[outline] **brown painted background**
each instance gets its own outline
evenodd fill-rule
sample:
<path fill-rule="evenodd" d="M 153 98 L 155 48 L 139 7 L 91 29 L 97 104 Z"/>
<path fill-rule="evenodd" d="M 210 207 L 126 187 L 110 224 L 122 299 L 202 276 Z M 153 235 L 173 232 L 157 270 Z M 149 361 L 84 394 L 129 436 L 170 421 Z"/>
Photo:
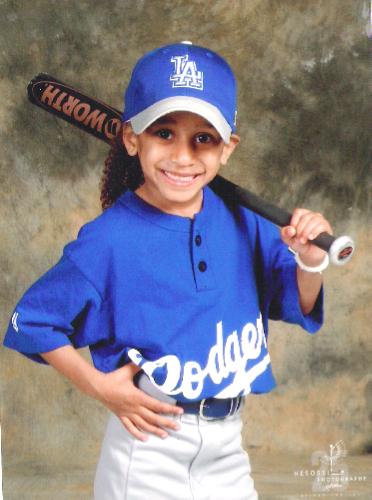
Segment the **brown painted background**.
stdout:
<path fill-rule="evenodd" d="M 27 103 L 26 86 L 31 77 L 42 70 L 121 109 L 122 93 L 134 63 L 143 53 L 159 45 L 184 40 L 211 47 L 230 61 L 239 81 L 239 108 L 238 123 L 242 144 L 223 175 L 288 209 L 301 205 L 326 213 L 337 233 L 350 234 L 357 242 L 357 253 L 346 267 L 326 270 L 326 323 L 315 338 L 295 327 L 271 323 L 269 347 L 279 387 L 269 395 L 248 397 L 245 413 L 244 444 L 250 453 L 266 452 L 308 455 L 342 439 L 350 454 L 372 452 L 372 415 L 371 254 L 367 242 L 371 242 L 371 227 L 368 222 L 370 204 L 369 149 L 371 110 L 368 82 L 370 78 L 369 2 L 365 0 L 169 0 L 87 1 L 0 1 L 1 73 L 0 87 L 1 195 L 1 329 L 4 333 L 14 306 L 23 291 L 58 259 L 64 245 L 75 237 L 80 226 L 100 212 L 98 184 L 107 146 Z M 7 472 L 56 471 L 69 475 L 72 469 L 94 471 L 107 410 L 80 394 L 50 368 L 41 367 L 8 350 L 1 349 L 1 420 L 6 483 Z"/>

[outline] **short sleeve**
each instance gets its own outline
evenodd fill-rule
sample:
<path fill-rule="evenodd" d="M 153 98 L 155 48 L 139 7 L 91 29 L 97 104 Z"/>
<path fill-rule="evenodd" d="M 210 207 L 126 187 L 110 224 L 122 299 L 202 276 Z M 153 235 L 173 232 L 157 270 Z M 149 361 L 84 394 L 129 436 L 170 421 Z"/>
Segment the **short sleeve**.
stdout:
<path fill-rule="evenodd" d="M 15 308 L 4 339 L 4 345 L 9 348 L 14 349 L 35 361 L 46 363 L 38 353 L 47 352 L 66 345 L 72 345 L 77 348 L 87 346 L 102 341 L 107 333 L 102 323 L 108 319 L 105 315 L 105 305 L 100 295 L 93 285 L 70 259 L 65 254 L 57 264 L 47 272 L 27 290 Z"/>
<path fill-rule="evenodd" d="M 299 293 L 297 281 L 297 265 L 292 254 L 281 239 L 279 229 L 273 224 L 259 217 L 258 221 L 258 244 L 256 251 L 258 269 L 257 274 L 261 306 L 268 318 L 274 320 L 280 320 L 300 326 L 310 333 L 315 333 L 323 325 L 323 310 L 324 292 L 322 287 L 312 311 L 305 316 L 302 312 L 299 301 Z"/>
<path fill-rule="evenodd" d="M 291 323 L 297 324 L 310 333 L 314 333 L 319 330 L 323 323 L 323 309 L 324 295 L 323 286 L 321 289 L 313 309 L 309 314 L 304 315 L 301 309 L 299 301 L 299 293 L 297 281 L 297 266 L 292 254 L 283 244 L 276 256 L 272 274 L 273 280 L 269 314 L 270 319 L 279 319 Z"/>

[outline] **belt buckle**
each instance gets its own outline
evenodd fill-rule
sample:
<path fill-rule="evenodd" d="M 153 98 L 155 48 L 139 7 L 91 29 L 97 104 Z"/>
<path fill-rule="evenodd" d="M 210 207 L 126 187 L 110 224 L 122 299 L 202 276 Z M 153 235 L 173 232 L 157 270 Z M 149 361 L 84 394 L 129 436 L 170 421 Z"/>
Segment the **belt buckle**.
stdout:
<path fill-rule="evenodd" d="M 201 400 L 199 408 L 199 417 L 204 420 L 209 421 L 216 420 L 220 420 L 228 417 L 234 414 L 238 409 L 240 405 L 241 400 L 240 396 L 236 398 L 231 398 L 230 401 L 230 407 L 228 412 L 225 416 L 219 417 L 209 417 L 205 415 L 204 416 L 204 411 L 203 411 L 205 407 L 208 407 L 205 403 L 208 398 L 205 398 Z M 236 401 L 236 406 L 235 403 L 235 399 Z"/>
<path fill-rule="evenodd" d="M 241 403 L 242 397 L 240 396 L 238 396 L 234 398 L 231 398 L 230 408 L 229 412 L 227 416 L 230 416 L 235 414 L 239 410 Z M 235 403 L 236 401 L 236 405 Z"/>
<path fill-rule="evenodd" d="M 199 407 L 199 417 L 204 420 L 208 421 L 215 420 L 215 417 L 209 417 L 205 415 L 204 415 L 203 411 L 205 407 L 207 407 L 207 405 L 205 405 L 205 403 L 208 398 L 205 398 L 201 400 Z"/>

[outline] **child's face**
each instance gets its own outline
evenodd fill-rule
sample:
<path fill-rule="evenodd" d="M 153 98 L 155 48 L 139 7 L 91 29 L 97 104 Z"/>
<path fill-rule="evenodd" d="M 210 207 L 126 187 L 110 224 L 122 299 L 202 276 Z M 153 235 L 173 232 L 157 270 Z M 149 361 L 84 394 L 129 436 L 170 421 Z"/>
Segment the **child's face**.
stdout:
<path fill-rule="evenodd" d="M 165 212 L 183 216 L 191 217 L 201 209 L 202 199 L 202 188 L 215 177 L 221 165 L 225 165 L 239 141 L 238 136 L 232 134 L 230 144 L 225 144 L 214 127 L 203 118 L 198 115 L 187 112 L 173 112 L 159 119 L 141 134 L 135 135 L 129 124 L 124 127 L 123 140 L 129 154 L 133 155 L 138 154 L 144 175 L 145 183 L 135 192 L 145 200 Z"/>

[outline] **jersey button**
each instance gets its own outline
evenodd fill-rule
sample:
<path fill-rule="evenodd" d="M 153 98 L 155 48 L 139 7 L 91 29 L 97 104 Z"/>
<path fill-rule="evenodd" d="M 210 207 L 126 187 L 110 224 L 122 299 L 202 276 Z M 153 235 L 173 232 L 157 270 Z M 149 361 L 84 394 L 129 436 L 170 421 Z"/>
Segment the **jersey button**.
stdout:
<path fill-rule="evenodd" d="M 198 265 L 198 267 L 201 272 L 205 272 L 207 268 L 207 265 L 205 261 L 200 261 Z"/>
<path fill-rule="evenodd" d="M 200 235 L 196 235 L 195 240 L 195 244 L 198 246 L 200 246 L 202 242 L 202 239 Z"/>

